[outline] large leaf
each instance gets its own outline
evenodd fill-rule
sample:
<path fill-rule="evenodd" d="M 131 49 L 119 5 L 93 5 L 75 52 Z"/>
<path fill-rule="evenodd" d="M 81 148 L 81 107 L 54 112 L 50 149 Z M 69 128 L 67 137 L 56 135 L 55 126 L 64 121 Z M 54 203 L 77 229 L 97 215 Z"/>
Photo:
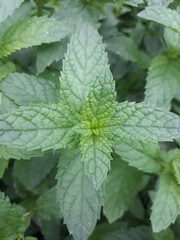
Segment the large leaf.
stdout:
<path fill-rule="evenodd" d="M 93 186 L 96 190 L 100 188 L 101 185 L 106 178 L 108 172 L 110 168 L 110 160 L 112 159 L 111 155 L 111 151 L 110 142 L 104 137 L 93 135 L 94 136 L 86 137 L 82 137 L 81 143 L 82 145 L 81 149 L 82 153 L 82 160 L 85 164 L 85 172 L 88 177 L 90 180 Z"/>
<path fill-rule="evenodd" d="M 111 128 L 112 134 L 115 141 L 126 139 L 149 141 L 155 142 L 160 141 L 172 141 L 172 139 L 180 137 L 180 120 L 179 116 L 160 108 L 152 108 L 142 103 L 137 104 L 133 103 L 123 102 L 118 105 L 115 114 L 112 116 L 116 123 L 112 124 Z M 119 123 L 116 122 L 119 121 Z"/>
<path fill-rule="evenodd" d="M 82 240 L 87 239 L 92 232 L 100 215 L 100 209 L 102 200 L 98 193 L 92 186 L 86 175 L 84 175 L 84 169 L 79 150 L 75 150 L 71 151 L 67 151 L 63 154 L 61 156 L 59 163 L 59 168 L 57 176 L 58 181 L 57 188 L 58 191 L 57 196 L 58 201 L 60 201 L 60 207 L 63 214 L 65 223 L 66 223 L 70 233 L 72 233 L 75 240 Z"/>
<path fill-rule="evenodd" d="M 147 20 L 149 20 L 154 21 L 163 25 L 174 30 L 175 31 L 180 33 L 180 16 L 177 11 L 169 9 L 164 6 L 150 6 L 138 14 L 138 16 Z"/>
<path fill-rule="evenodd" d="M 101 75 L 103 77 L 102 82 L 108 77 L 108 80 L 111 75 L 106 68 L 110 69 L 107 65 L 107 56 L 104 50 L 104 46 L 102 42 L 101 38 L 96 30 L 92 26 L 87 23 L 85 23 L 80 26 L 76 32 L 72 35 L 70 43 L 68 46 L 67 52 L 65 56 L 65 60 L 63 62 L 63 70 L 61 74 L 61 92 L 60 94 L 61 102 L 71 107 L 75 107 L 76 111 L 80 112 L 83 104 L 86 100 L 89 90 L 89 86 L 96 78 L 98 82 Z"/>
<path fill-rule="evenodd" d="M 142 141 L 127 140 L 123 140 L 123 141 L 116 144 L 115 144 L 114 148 L 116 153 L 121 156 L 121 158 L 125 161 L 129 163 L 129 165 L 137 168 L 145 172 L 152 173 L 159 173 L 161 169 L 161 165 L 158 161 L 160 157 L 160 149 L 158 145 L 157 144 L 141 142 Z"/>
<path fill-rule="evenodd" d="M 55 105 L 38 105 L 34 106 L 22 107 L 16 110 L 13 110 L 6 114 L 0 115 L 0 144 L 5 144 L 13 147 L 31 150 L 39 149 L 40 148 L 44 150 L 51 149 L 63 148 L 72 143 L 74 139 L 75 134 L 70 131 L 74 123 L 75 126 L 73 114 L 71 118 L 64 108 L 60 105 Z"/>
<path fill-rule="evenodd" d="M 112 164 L 112 168 L 108 176 L 109 180 L 106 185 L 106 193 L 104 203 L 104 212 L 110 223 L 116 220 L 121 217 L 124 213 L 129 208 L 133 201 L 137 193 L 142 187 L 142 175 L 139 171 L 134 168 L 130 167 L 119 158 L 117 156 L 113 158 Z"/>
<path fill-rule="evenodd" d="M 12 14 L 16 8 L 18 8 L 24 0 L 0 0 L 0 22 L 4 21 L 9 15 L 13 15 Z"/>
<path fill-rule="evenodd" d="M 45 43 L 55 42 L 60 40 L 65 37 L 68 33 L 68 31 L 62 23 L 52 18 L 48 18 L 43 16 L 44 17 L 35 17 L 27 18 L 24 20 L 18 22 L 11 26 L 6 32 L 3 37 L 1 42 L 0 53 L 0 57 L 1 57 L 9 55 L 17 50 L 24 48 L 28 48 L 28 47 L 40 45 L 40 44 Z"/>
<path fill-rule="evenodd" d="M 170 108 L 170 105 L 171 101 L 175 95 L 180 83 L 180 70 L 179 66 L 180 62 L 177 60 L 173 60 L 168 58 L 168 57 L 160 55 L 153 59 L 153 60 L 149 69 L 148 75 L 146 80 L 147 82 L 146 87 L 145 98 L 145 102 L 151 105 Z"/>
<path fill-rule="evenodd" d="M 30 104 L 49 103 L 58 103 L 59 101 L 59 93 L 58 84 L 50 80 L 46 80 L 41 78 L 37 78 L 33 76 L 22 73 L 14 73 L 12 74 L 11 74 L 4 80 L 0 83 L 0 89 L 5 95 L 16 103 L 16 104 L 25 106 Z"/>
<path fill-rule="evenodd" d="M 171 173 L 168 173 L 164 172 L 161 177 L 159 188 L 155 196 L 155 198 L 153 202 L 151 218 L 152 226 L 154 232 L 160 232 L 161 230 L 165 229 L 172 223 L 174 223 L 177 217 L 180 212 L 180 189 L 173 176 Z"/>

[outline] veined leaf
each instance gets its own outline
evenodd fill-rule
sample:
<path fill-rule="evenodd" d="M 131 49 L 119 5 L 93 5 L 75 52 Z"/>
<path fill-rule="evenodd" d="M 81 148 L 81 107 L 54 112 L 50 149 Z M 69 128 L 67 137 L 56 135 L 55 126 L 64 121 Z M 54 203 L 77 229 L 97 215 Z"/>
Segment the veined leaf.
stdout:
<path fill-rule="evenodd" d="M 38 105 L 34 106 L 22 107 L 16 110 L 12 110 L 8 113 L 0 116 L 0 144 L 4 144 L 13 147 L 25 149 L 29 150 L 33 150 L 41 148 L 42 150 L 62 148 L 68 146 L 74 141 L 75 135 L 71 130 L 72 126 L 75 125 L 73 115 L 70 119 L 69 114 L 69 110 L 67 113 L 66 110 L 61 104 L 57 105 Z"/>
<path fill-rule="evenodd" d="M 145 98 L 145 102 L 148 104 L 161 107 L 165 107 L 170 108 L 171 104 L 171 101 L 175 95 L 178 87 L 179 87 L 180 77 L 180 69 L 179 67 L 180 61 L 170 59 L 165 56 L 160 55 L 153 59 L 153 60 L 149 69 L 148 75 L 146 80 L 147 82 L 146 87 Z"/>
<path fill-rule="evenodd" d="M 8 76 L 10 73 L 15 72 L 16 69 L 14 64 L 12 62 L 8 62 L 4 64 L 3 65 L 0 61 L 0 81 L 4 78 Z"/>
<path fill-rule="evenodd" d="M 100 215 L 100 209 L 102 200 L 99 194 L 92 186 L 86 175 L 84 175 L 84 168 L 83 164 L 81 160 L 81 155 L 79 150 L 74 150 L 72 151 L 67 151 L 63 154 L 61 156 L 59 163 L 59 168 L 57 176 L 58 181 L 57 186 L 57 198 L 60 203 L 60 208 L 63 214 L 65 223 L 67 224 L 69 231 L 73 236 L 75 240 L 82 240 L 87 239 L 92 232 L 95 226 L 96 222 Z"/>
<path fill-rule="evenodd" d="M 140 51 L 136 45 L 131 38 L 127 37 L 123 35 L 119 35 L 121 36 L 116 36 L 109 38 L 106 42 L 107 49 L 116 54 L 127 60 L 129 60 L 133 62 L 138 62 L 141 67 L 146 68 L 148 67 L 149 61 L 148 57 L 144 52 Z"/>
<path fill-rule="evenodd" d="M 12 14 L 16 8 L 18 8 L 24 0 L 0 0 L 0 22 L 3 22 L 9 15 L 13 15 Z"/>
<path fill-rule="evenodd" d="M 92 184 L 95 189 L 98 190 L 107 176 L 107 174 L 110 168 L 110 160 L 112 159 L 111 154 L 111 150 L 112 152 L 110 143 L 106 137 L 105 136 L 101 136 L 91 135 L 93 136 L 88 136 L 86 137 L 82 136 L 81 142 L 82 160 L 85 164 L 85 172 Z"/>
<path fill-rule="evenodd" d="M 105 53 L 101 38 L 96 30 L 92 26 L 87 23 L 83 23 L 76 32 L 72 35 L 70 43 L 68 46 L 67 52 L 65 56 L 65 60 L 63 62 L 63 70 L 61 73 L 61 89 L 60 94 L 61 102 L 70 107 L 74 107 L 77 112 L 81 112 L 84 103 L 88 94 L 89 90 L 89 85 L 93 83 L 93 81 L 99 81 L 99 76 L 101 76 L 105 79 L 110 77 L 111 79 L 111 74 L 108 72 L 107 67 L 109 69 L 107 65 L 107 54 Z"/>
<path fill-rule="evenodd" d="M 147 20 L 150 20 L 156 22 L 165 26 L 166 27 L 170 28 L 179 33 L 180 33 L 180 16 L 177 11 L 173 10 L 170 9 L 164 6 L 150 6 L 138 14 L 138 16 Z"/>
<path fill-rule="evenodd" d="M 175 0 L 148 0 L 148 6 L 162 6 L 169 7 L 167 6 Z"/>
<path fill-rule="evenodd" d="M 0 192 L 0 217 L 1 221 L 0 228 L 0 239 L 3 240 L 9 240 L 16 239 L 17 235 L 21 233 L 22 234 L 25 232 L 27 225 L 26 219 L 24 214 L 25 212 L 23 208 L 17 205 L 13 204 L 11 204 L 9 198 L 4 196 L 4 193 Z"/>
<path fill-rule="evenodd" d="M 159 162 L 158 161 L 160 157 L 160 149 L 158 145 L 157 144 L 141 142 L 142 141 L 126 140 L 122 140 L 124 141 L 118 143 L 114 146 L 116 154 L 120 155 L 123 160 L 129 163 L 129 165 L 138 168 L 138 169 L 148 173 L 159 173 L 161 170 L 161 166 Z"/>
<path fill-rule="evenodd" d="M 160 182 L 159 188 L 155 196 L 155 198 L 153 202 L 151 218 L 152 226 L 154 232 L 160 232 L 160 231 L 165 229 L 172 223 L 174 223 L 177 217 L 180 212 L 180 189 L 174 178 L 172 174 L 164 172 L 161 177 Z"/>
<path fill-rule="evenodd" d="M 172 139 L 180 137 L 180 119 L 177 115 L 167 111 L 161 108 L 152 108 L 142 103 L 137 104 L 133 103 L 124 102 L 119 104 L 116 109 L 116 111 L 112 118 L 112 119 L 116 121 L 113 126 L 109 126 L 111 129 L 113 137 L 115 141 L 122 141 L 123 139 L 140 140 L 153 142 L 162 141 L 172 141 Z M 119 123 L 117 124 L 117 120 Z"/>
<path fill-rule="evenodd" d="M 58 41 L 65 37 L 68 33 L 68 31 L 62 23 L 52 18 L 42 17 L 31 17 L 16 23 L 9 28 L 4 35 L 1 41 L 0 53 L 0 57 L 6 56 L 9 55 L 17 50 L 19 50 L 23 48 L 26 48 L 39 45 L 43 43 L 47 43 L 54 42 Z"/>
<path fill-rule="evenodd" d="M 14 73 L 12 74 L 11 74 L 4 80 L 0 83 L 0 89 L 3 93 L 17 104 L 20 105 L 27 106 L 25 105 L 44 103 L 50 104 L 53 103 L 58 103 L 59 101 L 59 88 L 58 83 L 56 83 L 50 80 L 47 80 L 22 73 Z"/>
<path fill-rule="evenodd" d="M 137 193 L 142 187 L 142 175 L 139 171 L 134 168 L 130 167 L 119 158 L 115 156 L 112 162 L 112 168 L 108 176 L 109 180 L 106 185 L 106 193 L 104 201 L 104 213 L 108 219 L 109 222 L 111 223 L 121 217 L 124 213 L 129 208 Z"/>

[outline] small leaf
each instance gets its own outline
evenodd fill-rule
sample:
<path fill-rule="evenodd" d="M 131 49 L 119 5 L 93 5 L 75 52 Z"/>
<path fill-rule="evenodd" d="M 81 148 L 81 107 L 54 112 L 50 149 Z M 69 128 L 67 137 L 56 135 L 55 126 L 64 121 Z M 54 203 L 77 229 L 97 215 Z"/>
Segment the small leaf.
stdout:
<path fill-rule="evenodd" d="M 86 175 L 84 175 L 83 164 L 81 161 L 81 155 L 79 150 L 74 150 L 72 151 L 67 151 L 63 154 L 61 156 L 59 163 L 59 168 L 57 176 L 58 181 L 57 186 L 58 193 L 57 194 L 57 198 L 60 203 L 60 207 L 62 211 L 64 218 L 65 223 L 66 223 L 70 233 L 72 233 L 75 240 L 82 240 L 87 239 L 92 232 L 96 224 L 97 219 L 100 217 L 100 209 L 102 200 L 98 193 L 92 186 Z"/>
<path fill-rule="evenodd" d="M 172 223 L 174 223 L 177 217 L 180 212 L 180 189 L 178 185 L 172 175 L 172 174 L 164 172 L 161 177 L 160 182 L 159 188 L 156 194 L 155 198 L 153 202 L 151 218 L 152 226 L 154 232 L 159 232 L 165 229 Z"/>

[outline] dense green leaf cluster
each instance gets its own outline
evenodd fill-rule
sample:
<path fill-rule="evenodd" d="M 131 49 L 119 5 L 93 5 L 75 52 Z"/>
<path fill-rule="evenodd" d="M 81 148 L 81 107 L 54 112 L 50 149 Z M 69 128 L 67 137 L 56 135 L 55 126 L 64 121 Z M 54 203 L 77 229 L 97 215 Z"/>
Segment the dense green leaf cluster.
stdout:
<path fill-rule="evenodd" d="M 90 240 L 144 240 L 168 240 L 179 239 L 180 215 L 180 92 L 180 12 L 178 2 L 170 0 L 111 0 L 107 1 L 81 0 L 37 0 L 31 1 L 0 0 L 0 172 L 0 240 L 31 240 L 35 239 L 56 240 L 61 239 Z"/>

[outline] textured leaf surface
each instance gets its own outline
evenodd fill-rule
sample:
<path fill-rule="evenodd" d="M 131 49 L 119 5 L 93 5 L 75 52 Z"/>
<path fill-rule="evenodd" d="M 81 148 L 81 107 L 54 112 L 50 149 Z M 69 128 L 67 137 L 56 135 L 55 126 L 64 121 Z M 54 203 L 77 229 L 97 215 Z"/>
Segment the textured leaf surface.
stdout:
<path fill-rule="evenodd" d="M 32 18 L 27 18 L 13 25 L 7 30 L 2 39 L 0 51 L 0 57 L 6 56 L 20 49 L 39 45 L 43 43 L 47 43 L 54 42 L 58 41 L 65 37 L 68 33 L 68 31 L 63 25 L 63 24 L 56 20 L 52 18 L 42 17 L 30 17 Z"/>
<path fill-rule="evenodd" d="M 151 6 L 155 6 L 153 5 L 158 6 L 163 6 L 167 7 L 168 5 L 174 1 L 175 0 L 148 0 L 148 5 Z"/>
<path fill-rule="evenodd" d="M 5 95 L 16 103 L 16 104 L 25 106 L 30 104 L 49 103 L 49 104 L 54 103 L 58 103 L 59 101 L 59 87 L 57 83 L 50 80 L 47 80 L 22 73 L 15 73 L 11 74 L 4 80 L 0 83 L 0 89 Z"/>
<path fill-rule="evenodd" d="M 101 199 L 98 195 L 98 193 L 92 186 L 86 175 L 84 175 L 83 166 L 81 159 L 81 155 L 78 149 L 77 150 L 69 151 L 62 154 L 59 164 L 59 168 L 57 176 L 58 181 L 57 188 L 58 191 L 57 196 L 58 201 L 60 201 L 60 207 L 64 216 L 64 220 L 68 227 L 70 233 L 72 233 L 75 240 L 82 240 L 87 239 L 92 232 L 96 224 L 97 219 L 99 218 L 101 203 Z"/>
<path fill-rule="evenodd" d="M 8 198 L 4 196 L 4 193 L 0 192 L 0 223 L 1 221 L 0 228 L 0 239 L 3 240 L 11 240 L 16 239 L 16 234 L 20 233 L 24 233 L 24 232 L 26 229 L 26 224 L 24 214 L 24 209 L 17 205 L 13 204 L 11 204 Z"/>
<path fill-rule="evenodd" d="M 149 69 L 148 75 L 146 81 L 147 81 L 146 88 L 145 97 L 145 101 L 146 103 L 151 105 L 170 108 L 171 102 L 171 101 L 175 95 L 180 82 L 180 70 L 179 66 L 180 62 L 179 61 L 170 59 L 165 56 L 160 56 L 160 55 L 153 59 L 153 60 Z"/>
<path fill-rule="evenodd" d="M 147 20 L 155 21 L 155 22 L 159 23 L 180 33 L 180 16 L 177 11 L 169 9 L 164 6 L 150 6 L 138 14 L 138 16 Z"/>
<path fill-rule="evenodd" d="M 161 176 L 159 188 L 155 196 L 155 198 L 153 202 L 151 218 L 152 226 L 154 232 L 160 232 L 160 231 L 165 229 L 172 223 L 174 223 L 177 217 L 180 212 L 180 189 L 173 176 L 169 173 L 163 173 L 163 175 Z"/>
<path fill-rule="evenodd" d="M 104 212 L 110 223 L 116 220 L 121 217 L 124 213 L 129 208 L 137 193 L 142 187 L 142 174 L 134 168 L 130 167 L 119 158 L 115 156 L 112 162 L 112 168 L 108 176 L 109 180 L 106 185 L 106 193 L 104 203 Z"/>
<path fill-rule="evenodd" d="M 0 0 L 0 22 L 4 21 L 9 15 L 13 15 L 12 14 L 16 8 L 18 8 L 24 0 Z"/>
<path fill-rule="evenodd" d="M 14 169 L 15 175 L 18 179 L 23 185 L 27 190 L 31 191 L 36 187 L 45 179 L 57 162 L 57 155 L 52 155 L 54 154 L 50 153 L 42 157 L 38 158 L 32 158 L 31 160 L 27 161 L 22 160 L 18 161 L 15 162 L 15 165 Z"/>
<path fill-rule="evenodd" d="M 8 76 L 8 74 L 11 74 L 9 73 L 15 72 L 16 69 L 14 64 L 12 62 L 8 62 L 4 64 L 0 63 L 0 81 L 4 78 Z"/>
<path fill-rule="evenodd" d="M 111 76 L 107 69 L 107 54 L 105 53 L 101 38 L 96 30 L 92 26 L 87 23 L 85 23 L 72 35 L 70 43 L 68 46 L 67 52 L 65 56 L 65 60 L 63 62 L 63 70 L 61 73 L 61 92 L 60 94 L 61 102 L 71 107 L 74 106 L 78 112 L 80 112 L 83 104 L 85 101 L 88 94 L 89 89 L 89 85 L 93 83 L 96 79 L 99 80 L 99 76 L 103 77 L 102 81 Z"/>
<path fill-rule="evenodd" d="M 129 163 L 129 165 L 138 168 L 138 169 L 148 173 L 156 173 L 160 172 L 161 168 L 160 164 L 158 161 L 160 157 L 160 149 L 158 145 L 156 144 L 150 143 L 146 143 L 139 141 L 129 140 L 124 141 L 120 142 L 114 146 L 115 152 L 119 155 L 120 155 L 123 160 Z"/>
<path fill-rule="evenodd" d="M 145 68 L 148 66 L 149 62 L 148 56 L 143 52 L 139 50 L 137 46 L 132 39 L 123 35 L 119 35 L 121 36 L 115 36 L 108 39 L 105 43 L 106 43 L 107 49 L 116 54 L 127 60 L 129 60 L 133 62 L 137 62 L 141 65 L 140 66 Z"/>
<path fill-rule="evenodd" d="M 52 43 L 48 45 L 43 45 L 38 48 L 37 58 L 36 65 L 37 70 L 37 74 L 39 74 L 44 71 L 46 67 L 51 65 L 54 61 L 58 61 L 62 59 L 66 51 L 67 40 L 62 40 L 62 41 L 54 43 Z"/>
<path fill-rule="evenodd" d="M 13 110 L 6 114 L 0 115 L 0 144 L 5 144 L 11 147 L 22 148 L 22 149 L 33 150 L 40 148 L 44 150 L 51 149 L 63 148 L 74 141 L 74 133 L 70 132 L 73 125 L 73 116 L 70 120 L 68 111 L 68 115 L 64 108 L 60 105 L 37 105 L 35 106 L 23 107 L 19 109 L 13 111 Z"/>
<path fill-rule="evenodd" d="M 113 117 L 116 122 L 119 121 L 119 124 L 115 124 L 112 127 L 112 134 L 115 140 L 130 139 L 139 140 L 143 140 L 155 142 L 160 141 L 171 141 L 172 139 L 180 137 L 180 118 L 176 115 L 165 110 L 160 108 L 156 108 L 152 109 L 152 108 L 142 103 L 139 104 L 124 102 L 119 104 Z"/>
<path fill-rule="evenodd" d="M 93 186 L 96 190 L 100 188 L 101 185 L 106 178 L 108 172 L 110 168 L 110 160 L 112 159 L 111 154 L 111 150 L 110 143 L 105 137 L 97 136 L 93 135 L 95 136 L 89 137 L 82 137 L 81 145 L 82 145 L 81 149 L 82 153 L 82 160 L 85 164 L 85 172 L 88 177 L 90 180 Z"/>

